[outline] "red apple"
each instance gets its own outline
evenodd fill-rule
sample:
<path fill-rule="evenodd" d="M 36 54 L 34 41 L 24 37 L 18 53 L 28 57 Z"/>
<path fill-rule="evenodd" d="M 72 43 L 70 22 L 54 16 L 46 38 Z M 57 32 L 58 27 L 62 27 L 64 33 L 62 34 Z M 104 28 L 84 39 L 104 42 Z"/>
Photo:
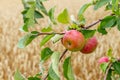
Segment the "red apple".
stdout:
<path fill-rule="evenodd" d="M 86 42 L 84 46 L 80 51 L 85 54 L 88 54 L 94 51 L 96 48 L 98 44 L 98 42 L 96 38 L 97 37 L 91 37 L 93 38 L 89 38 Z"/>
<path fill-rule="evenodd" d="M 105 56 L 103 57 L 101 57 L 98 62 L 100 64 L 109 62 L 109 58 Z"/>
<path fill-rule="evenodd" d="M 64 47 L 71 51 L 80 51 L 83 47 L 85 43 L 85 39 L 82 33 L 76 30 L 68 30 L 70 31 L 66 31 L 61 41 L 63 42 L 61 43 L 65 46 Z"/>

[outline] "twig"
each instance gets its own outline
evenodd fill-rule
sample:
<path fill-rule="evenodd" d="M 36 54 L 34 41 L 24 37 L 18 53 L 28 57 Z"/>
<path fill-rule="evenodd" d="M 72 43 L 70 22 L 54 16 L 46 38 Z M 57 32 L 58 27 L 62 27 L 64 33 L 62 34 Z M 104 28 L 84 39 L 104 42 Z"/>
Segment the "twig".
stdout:
<path fill-rule="evenodd" d="M 54 34 L 58 34 L 62 35 L 66 33 L 38 33 L 38 35 L 49 35 Z"/>
<path fill-rule="evenodd" d="M 69 49 L 65 49 L 61 56 L 59 60 L 60 61 L 68 50 Z M 48 74 L 47 74 L 43 80 L 46 80 L 48 76 Z"/>
<path fill-rule="evenodd" d="M 87 29 L 97 24 L 103 20 L 101 19 L 99 19 L 99 20 L 83 28 L 86 29 Z"/>
<path fill-rule="evenodd" d="M 107 80 L 107 76 L 110 69 L 112 65 L 112 63 L 110 63 L 106 71 L 104 78 L 104 80 Z"/>
<path fill-rule="evenodd" d="M 69 49 L 65 49 L 65 50 L 62 54 L 59 60 L 60 61 L 68 50 Z"/>

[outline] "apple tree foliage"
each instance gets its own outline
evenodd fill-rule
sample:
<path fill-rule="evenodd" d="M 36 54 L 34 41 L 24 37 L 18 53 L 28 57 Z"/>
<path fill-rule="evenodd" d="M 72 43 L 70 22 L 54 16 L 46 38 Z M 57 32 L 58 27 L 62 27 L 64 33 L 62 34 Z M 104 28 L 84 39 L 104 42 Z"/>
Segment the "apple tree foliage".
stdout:
<path fill-rule="evenodd" d="M 68 26 L 67 30 L 77 30 L 81 32 L 82 32 L 86 39 L 89 38 L 93 37 L 96 32 L 98 32 L 102 34 L 103 35 L 107 34 L 111 28 L 116 27 L 117 27 L 118 30 L 120 30 L 120 0 L 93 0 L 89 3 L 83 5 L 78 12 L 77 17 L 76 19 L 73 15 L 71 17 L 67 8 L 66 8 L 57 15 L 59 16 L 54 16 L 55 9 L 56 7 L 54 6 L 47 10 L 43 3 L 49 0 L 22 0 L 24 6 L 24 10 L 22 12 L 24 23 L 20 30 L 26 33 L 26 35 L 21 38 L 18 43 L 18 47 L 20 48 L 24 48 L 30 44 L 34 39 L 41 35 L 45 35 L 43 39 L 40 41 L 40 45 L 42 49 L 40 53 L 41 58 L 40 62 L 41 64 L 45 62 L 47 59 L 51 58 L 51 64 L 49 67 L 47 75 L 43 79 L 43 72 L 39 72 L 39 73 L 33 76 L 26 78 L 17 70 L 14 75 L 14 79 L 17 80 L 60 80 L 60 76 L 58 66 L 59 63 L 62 58 L 67 51 L 67 48 L 61 55 L 61 52 L 54 51 L 49 47 L 42 48 L 48 41 L 52 41 L 54 44 L 58 44 L 56 42 L 60 41 L 64 34 L 63 32 L 60 33 L 53 31 L 53 27 L 54 25 L 57 26 L 58 24 L 62 24 Z M 117 59 L 112 57 L 111 52 L 111 50 L 109 50 L 108 53 L 110 60 L 108 63 L 102 63 L 100 66 L 104 73 L 105 72 L 106 73 L 105 76 L 104 80 L 117 80 L 116 77 L 120 79 L 120 60 Z M 109 10 L 110 11 L 109 15 L 106 16 L 91 24 L 87 26 L 84 24 L 86 24 L 86 20 L 84 16 L 84 12 L 91 6 L 93 6 L 94 10 L 98 10 L 100 8 L 104 6 L 107 11 Z M 63 74 L 66 79 L 67 80 L 75 80 L 75 77 L 72 69 L 71 60 L 71 56 L 67 57 L 66 57 L 63 63 Z M 47 25 L 43 28 L 40 29 L 42 30 L 31 31 L 28 29 L 36 27 L 35 26 L 35 24 L 40 24 L 40 19 L 44 19 L 45 17 L 49 20 L 48 25 Z M 95 29 L 91 29 L 89 28 L 95 25 L 98 24 L 99 22 L 99 26 Z"/>

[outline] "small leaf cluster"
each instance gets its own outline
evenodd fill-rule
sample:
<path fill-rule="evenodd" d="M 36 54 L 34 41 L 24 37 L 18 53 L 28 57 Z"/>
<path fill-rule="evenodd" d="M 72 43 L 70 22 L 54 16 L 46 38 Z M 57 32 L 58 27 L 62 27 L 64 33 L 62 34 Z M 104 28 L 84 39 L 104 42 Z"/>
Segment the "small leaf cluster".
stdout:
<path fill-rule="evenodd" d="M 100 65 L 101 70 L 105 73 L 104 80 L 119 80 L 120 78 L 120 60 L 113 57 L 112 55 L 112 51 L 113 50 L 109 49 L 107 55 L 109 59 L 109 62 L 105 62 L 101 64 Z"/>

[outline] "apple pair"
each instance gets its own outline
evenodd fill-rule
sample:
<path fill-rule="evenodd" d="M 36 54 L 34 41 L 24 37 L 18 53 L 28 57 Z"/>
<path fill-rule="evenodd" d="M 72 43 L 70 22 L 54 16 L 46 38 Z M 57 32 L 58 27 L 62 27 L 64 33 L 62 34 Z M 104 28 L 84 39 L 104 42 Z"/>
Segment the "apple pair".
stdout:
<path fill-rule="evenodd" d="M 87 54 L 93 52 L 96 48 L 98 43 L 96 37 L 93 37 L 86 40 L 84 37 L 84 35 L 80 32 L 76 30 L 68 30 L 70 31 L 66 31 L 61 41 L 63 42 L 61 43 L 65 46 L 64 47 L 71 51 L 75 51 L 73 52 L 77 51 L 81 51 L 83 53 Z"/>

